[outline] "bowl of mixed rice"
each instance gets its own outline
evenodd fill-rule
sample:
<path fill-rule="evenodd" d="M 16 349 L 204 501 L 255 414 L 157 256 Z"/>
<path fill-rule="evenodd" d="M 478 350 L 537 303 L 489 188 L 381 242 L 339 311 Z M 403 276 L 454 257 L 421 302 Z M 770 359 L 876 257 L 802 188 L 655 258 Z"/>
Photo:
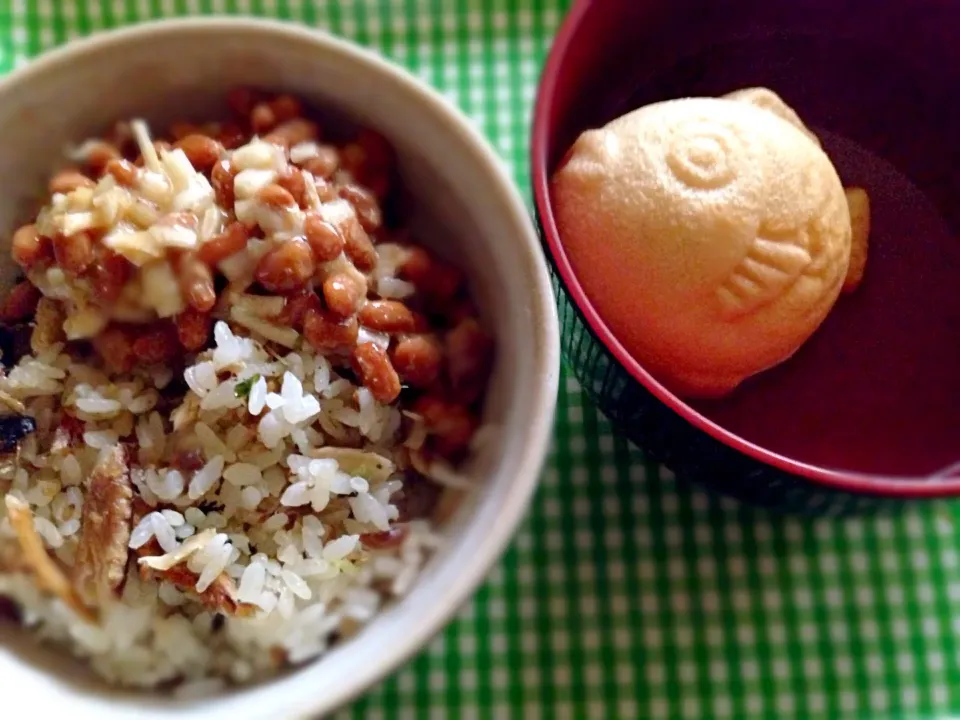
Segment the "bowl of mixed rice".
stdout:
<path fill-rule="evenodd" d="M 220 19 L 160 22 L 94 37 L 47 55 L 0 82 L 0 124 L 8 141 L 0 155 L 0 231 L 6 240 L 0 272 L 0 667 L 9 698 L 44 716 L 69 709 L 72 717 L 306 717 L 334 709 L 405 660 L 436 632 L 483 578 L 521 519 L 547 451 L 557 380 L 557 324 L 545 268 L 526 211 L 496 157 L 465 119 L 430 89 L 371 54 L 325 35 L 282 24 Z"/>

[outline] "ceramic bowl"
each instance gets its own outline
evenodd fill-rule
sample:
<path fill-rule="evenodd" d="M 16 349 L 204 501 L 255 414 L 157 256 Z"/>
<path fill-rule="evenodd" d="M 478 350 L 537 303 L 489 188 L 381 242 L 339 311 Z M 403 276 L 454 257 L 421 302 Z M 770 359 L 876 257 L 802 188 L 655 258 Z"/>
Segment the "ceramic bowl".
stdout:
<path fill-rule="evenodd" d="M 700 0 L 607 0 L 574 4 L 551 50 L 539 88 L 532 141 L 532 173 L 538 217 L 559 296 L 563 351 L 583 384 L 618 428 L 682 477 L 770 508 L 810 512 L 843 512 L 911 498 L 952 496 L 960 492 L 954 465 L 960 458 L 960 253 L 959 176 L 952 165 L 960 150 L 956 124 L 960 117 L 960 47 L 947 30 L 960 22 L 960 5 L 938 2 L 865 4 L 848 0 L 779 2 L 744 0 L 718 4 Z M 865 280 L 857 292 L 841 298 L 824 324 L 791 360 L 748 381 L 723 401 L 684 402 L 667 391 L 618 343 L 590 303 L 565 254 L 554 221 L 548 182 L 553 169 L 579 134 L 647 103 L 687 96 L 711 96 L 754 85 L 776 90 L 819 135 L 845 184 L 865 187 L 871 197 L 873 230 Z"/>
<path fill-rule="evenodd" d="M 497 361 L 486 405 L 486 420 L 494 425 L 493 436 L 467 468 L 477 486 L 442 530 L 445 542 L 410 593 L 376 618 L 361 633 L 318 660 L 263 683 L 204 700 L 180 701 L 161 695 L 128 694 L 107 689 L 61 652 L 38 649 L 27 635 L 7 629 L 0 631 L 0 667 L 5 703 L 37 717 L 116 719 L 133 717 L 217 720 L 318 717 L 342 705 L 406 660 L 438 632 L 481 581 L 502 552 L 525 511 L 547 453 L 556 398 L 559 358 L 557 318 L 546 269 L 529 215 L 502 164 L 466 118 L 429 87 L 371 53 L 328 35 L 295 26 L 254 20 L 207 19 L 160 22 L 95 36 L 48 54 L 0 81 L 0 127 L 4 141 L 0 156 L 0 233 L 5 239 L 18 224 L 28 220 L 48 174 L 63 162 L 63 147 L 104 131 L 116 120 L 139 116 L 155 122 L 211 117 L 232 85 L 245 84 L 295 93 L 313 105 L 383 133 L 398 151 L 400 170 L 414 203 L 414 225 L 426 243 L 467 267 L 475 297 L 498 342 Z M 13 269 L 6 266 L 4 281 L 9 282 Z"/>

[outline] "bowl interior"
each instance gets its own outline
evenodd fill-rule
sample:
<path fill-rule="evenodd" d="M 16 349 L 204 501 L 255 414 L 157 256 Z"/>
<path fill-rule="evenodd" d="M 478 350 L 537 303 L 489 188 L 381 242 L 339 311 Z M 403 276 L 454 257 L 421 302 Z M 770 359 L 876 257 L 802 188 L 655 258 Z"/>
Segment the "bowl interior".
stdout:
<path fill-rule="evenodd" d="M 865 280 L 855 293 L 841 298 L 825 323 L 791 360 L 746 382 L 726 400 L 690 403 L 693 409 L 729 432 L 780 457 L 828 470 L 895 476 L 927 475 L 960 460 L 960 298 L 956 289 L 960 271 L 960 204 L 960 178 L 953 161 L 960 155 L 960 138 L 955 129 L 960 118 L 960 48 L 948 30 L 960 23 L 960 5 L 938 2 L 870 4 L 808 0 L 787 3 L 747 0 L 719 4 L 698 0 L 610 0 L 574 8 L 581 17 L 558 68 L 555 103 L 549 108 L 548 173 L 580 132 L 647 103 L 684 96 L 717 95 L 742 87 L 767 86 L 780 94 L 821 137 L 845 184 L 866 187 L 872 202 L 872 228 Z"/>
<path fill-rule="evenodd" d="M 43 59 L 0 84 L 0 125 L 6 142 L 0 156 L 0 235 L 7 244 L 11 229 L 30 218 L 51 171 L 63 164 L 63 147 L 102 132 L 118 119 L 143 116 L 155 124 L 219 114 L 227 89 L 242 83 L 295 93 L 314 106 L 384 133 L 397 150 L 401 176 L 412 197 L 412 222 L 417 238 L 465 267 L 485 320 L 497 338 L 497 361 L 484 413 L 494 431 L 467 468 L 478 484 L 443 530 L 446 541 L 409 595 L 376 618 L 360 635 L 319 660 L 262 686 L 248 688 L 214 700 L 180 703 L 164 698 L 112 694 L 85 678 L 78 665 L 36 648 L 21 634 L 0 630 L 0 672 L 8 688 L 22 687 L 44 716 L 68 706 L 81 717 L 147 717 L 158 711 L 182 717 L 300 717 L 326 713 L 361 691 L 425 643 L 476 586 L 505 545 L 522 514 L 537 479 L 549 439 L 557 383 L 558 349 L 555 309 L 533 229 L 520 197 L 483 141 L 439 96 L 374 56 L 328 36 L 264 21 L 196 20 L 147 25 L 104 37 Z M 2 260 L 0 281 L 7 285 L 15 273 L 7 260 Z"/>

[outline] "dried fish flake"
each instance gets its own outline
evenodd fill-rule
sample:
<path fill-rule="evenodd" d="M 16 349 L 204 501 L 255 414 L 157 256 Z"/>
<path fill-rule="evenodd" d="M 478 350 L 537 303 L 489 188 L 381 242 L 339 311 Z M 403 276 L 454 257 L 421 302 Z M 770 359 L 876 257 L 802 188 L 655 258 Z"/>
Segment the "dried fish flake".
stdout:
<path fill-rule="evenodd" d="M 91 474 L 82 510 L 80 535 L 73 575 L 79 594 L 87 604 L 97 605 L 119 590 L 125 578 L 133 508 L 132 503 L 134 492 L 124 451 L 120 446 L 114 446 L 103 454 Z"/>
<path fill-rule="evenodd" d="M 215 528 L 209 528 L 189 538 L 172 552 L 157 556 L 146 556 L 139 559 L 139 564 L 159 571 L 167 571 L 184 562 L 194 553 L 200 550 L 205 546 L 216 536 L 217 532 Z"/>
<path fill-rule="evenodd" d="M 138 553 L 143 555 L 139 560 L 141 575 L 148 577 L 154 572 L 159 579 L 168 581 L 180 589 L 195 594 L 203 605 L 214 611 L 233 616 L 246 617 L 254 614 L 257 610 L 256 606 L 238 602 L 236 585 L 233 579 L 224 572 L 220 573 L 203 592 L 197 592 L 196 587 L 200 576 L 186 567 L 186 560 L 194 553 L 200 550 L 218 534 L 215 529 L 210 528 L 186 540 L 176 551 L 157 556 L 148 556 L 144 554 L 159 546 L 152 542 L 139 549 Z"/>
<path fill-rule="evenodd" d="M 257 606 L 238 602 L 237 597 L 237 588 L 233 579 L 224 572 L 220 573 L 208 587 L 202 592 L 197 593 L 196 586 L 200 576 L 182 564 L 160 573 L 161 578 L 171 583 L 180 589 L 196 594 L 202 604 L 210 610 L 231 616 L 248 617 L 254 614 L 257 610 Z"/>
<path fill-rule="evenodd" d="M 40 588 L 56 596 L 85 620 L 92 622 L 96 621 L 96 615 L 81 599 L 65 573 L 47 552 L 42 539 L 34 526 L 34 516 L 28 505 L 17 497 L 8 494 L 4 497 L 8 517 L 15 532 L 23 554 L 23 560 L 33 573 Z"/>

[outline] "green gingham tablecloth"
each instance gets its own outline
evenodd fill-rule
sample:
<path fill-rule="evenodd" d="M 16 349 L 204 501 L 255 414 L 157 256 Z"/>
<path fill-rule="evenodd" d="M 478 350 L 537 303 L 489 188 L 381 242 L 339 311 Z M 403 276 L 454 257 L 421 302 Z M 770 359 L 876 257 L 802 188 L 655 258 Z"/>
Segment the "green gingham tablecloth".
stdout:
<path fill-rule="evenodd" d="M 502 561 L 458 619 L 413 662 L 338 716 L 344 718 L 735 718 L 941 718 L 960 713 L 960 572 L 957 549 L 960 508 L 955 503 L 912 507 L 896 516 L 808 521 L 780 519 L 676 485 L 669 473 L 617 438 L 567 373 L 561 381 L 554 451 L 529 516 Z M 14 68 L 38 53 L 75 36 L 151 18 L 204 13 L 253 14 L 299 20 L 375 48 L 445 92 L 469 114 L 507 161 L 524 193 L 530 193 L 527 153 L 530 110 L 540 69 L 567 3 L 539 0 L 510 3 L 449 0 L 0 0 L 0 71 Z"/>

